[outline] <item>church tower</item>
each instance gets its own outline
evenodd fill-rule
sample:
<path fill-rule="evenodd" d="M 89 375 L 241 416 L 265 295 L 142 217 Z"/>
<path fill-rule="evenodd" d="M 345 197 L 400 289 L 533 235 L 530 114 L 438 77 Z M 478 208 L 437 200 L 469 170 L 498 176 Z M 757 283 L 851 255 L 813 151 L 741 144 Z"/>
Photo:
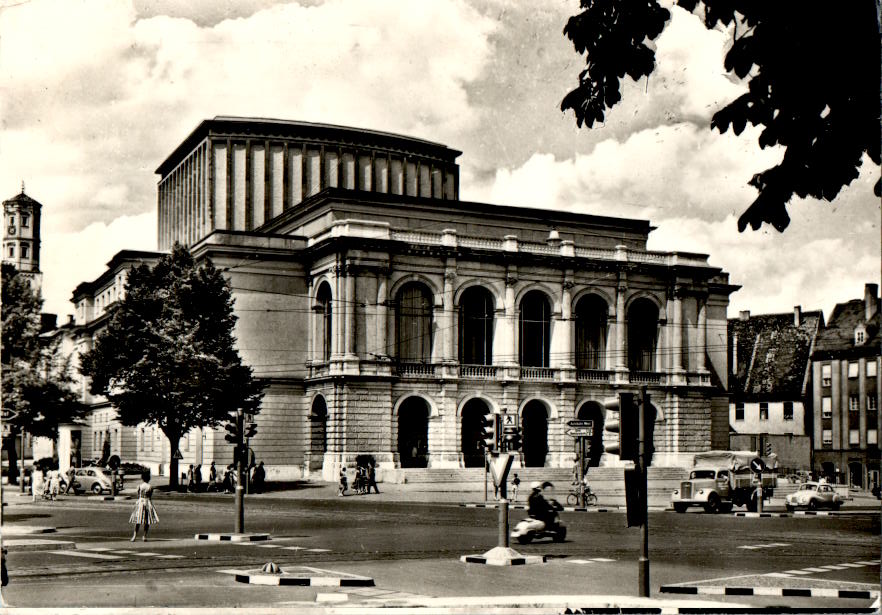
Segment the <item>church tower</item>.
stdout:
<path fill-rule="evenodd" d="M 4 215 L 3 250 L 2 261 L 13 265 L 21 272 L 32 278 L 32 283 L 36 289 L 40 288 L 42 275 L 40 269 L 40 241 L 41 204 L 25 194 L 23 184 L 21 193 L 3 202 Z"/>

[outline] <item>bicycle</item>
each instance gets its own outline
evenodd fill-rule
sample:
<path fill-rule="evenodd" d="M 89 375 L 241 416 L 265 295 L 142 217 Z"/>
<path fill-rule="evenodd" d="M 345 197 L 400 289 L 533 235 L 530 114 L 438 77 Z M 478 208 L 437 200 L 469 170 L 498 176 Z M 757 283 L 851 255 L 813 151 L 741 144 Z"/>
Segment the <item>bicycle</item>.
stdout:
<path fill-rule="evenodd" d="M 592 506 L 597 504 L 597 497 L 591 490 L 588 485 L 580 487 L 576 486 L 567 494 L 567 504 L 570 506 L 581 506 L 581 502 L 582 500 L 580 496 L 584 493 L 584 498 L 585 506 Z"/>

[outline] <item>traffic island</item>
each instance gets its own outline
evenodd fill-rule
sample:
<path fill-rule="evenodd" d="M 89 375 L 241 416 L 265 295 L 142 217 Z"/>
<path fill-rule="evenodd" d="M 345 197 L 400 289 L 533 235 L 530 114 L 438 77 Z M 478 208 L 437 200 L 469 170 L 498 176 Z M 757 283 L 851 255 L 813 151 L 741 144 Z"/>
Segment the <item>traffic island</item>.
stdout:
<path fill-rule="evenodd" d="M 732 515 L 738 517 L 748 517 L 752 518 L 765 517 L 791 517 L 790 513 L 779 513 L 771 512 L 773 513 L 761 512 L 737 512 Z"/>
<path fill-rule="evenodd" d="M 468 563 L 498 566 L 510 566 L 534 564 L 541 564 L 546 562 L 546 556 L 524 556 L 509 547 L 501 547 L 497 546 L 482 555 L 469 555 L 461 556 L 460 560 L 464 563 Z"/>
<path fill-rule="evenodd" d="M 234 575 L 235 581 L 248 584 L 272 586 L 353 587 L 371 587 L 375 585 L 373 578 L 347 573 L 304 566 L 287 566 L 283 569 L 275 563 L 269 563 L 260 568 L 245 570 L 220 570 L 221 573 Z"/>
<path fill-rule="evenodd" d="M 197 534 L 193 537 L 197 540 L 228 542 L 253 542 L 270 540 L 270 535 L 267 533 L 207 533 L 205 534 Z"/>

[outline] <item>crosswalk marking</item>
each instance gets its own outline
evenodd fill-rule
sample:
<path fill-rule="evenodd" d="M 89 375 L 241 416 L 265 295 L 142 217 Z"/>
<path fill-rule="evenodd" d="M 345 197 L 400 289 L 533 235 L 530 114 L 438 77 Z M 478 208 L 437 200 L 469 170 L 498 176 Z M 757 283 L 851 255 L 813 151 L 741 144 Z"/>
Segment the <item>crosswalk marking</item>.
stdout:
<path fill-rule="evenodd" d="M 185 557 L 182 555 L 169 554 L 167 555 L 161 555 L 157 556 L 158 558 L 167 559 L 179 559 Z"/>
<path fill-rule="evenodd" d="M 98 552 L 111 551 L 112 549 L 105 547 L 87 547 L 89 548 L 85 548 L 85 550 Z"/>
<path fill-rule="evenodd" d="M 849 568 L 860 568 L 865 566 L 863 564 L 855 563 L 842 563 L 838 565 Z"/>
<path fill-rule="evenodd" d="M 839 565 L 824 565 L 818 567 L 823 568 L 831 570 L 841 570 L 846 569 L 846 567 Z"/>
<path fill-rule="evenodd" d="M 816 567 L 808 567 L 803 569 L 804 570 L 812 572 L 828 572 L 828 570 L 824 568 Z"/>
<path fill-rule="evenodd" d="M 812 572 L 804 570 L 787 570 L 789 571 L 785 571 L 785 573 L 790 574 L 801 575 L 805 575 L 812 574 Z"/>
<path fill-rule="evenodd" d="M 854 563 L 870 566 L 877 565 L 880 563 L 880 560 L 873 560 L 869 561 L 858 561 Z"/>
<path fill-rule="evenodd" d="M 612 562 L 616 560 L 605 558 L 588 558 L 586 559 L 576 559 L 566 560 L 566 562 L 576 564 L 582 564 L 601 563 Z"/>
<path fill-rule="evenodd" d="M 790 546 L 790 543 L 766 543 L 764 544 L 748 545 L 744 545 L 737 547 L 740 549 L 754 550 L 759 549 L 768 548 L 783 547 Z"/>
<path fill-rule="evenodd" d="M 101 553 L 85 552 L 79 552 L 75 550 L 63 550 L 59 551 L 49 551 L 49 553 L 68 556 L 110 560 L 123 559 L 121 556 L 110 555 Z"/>

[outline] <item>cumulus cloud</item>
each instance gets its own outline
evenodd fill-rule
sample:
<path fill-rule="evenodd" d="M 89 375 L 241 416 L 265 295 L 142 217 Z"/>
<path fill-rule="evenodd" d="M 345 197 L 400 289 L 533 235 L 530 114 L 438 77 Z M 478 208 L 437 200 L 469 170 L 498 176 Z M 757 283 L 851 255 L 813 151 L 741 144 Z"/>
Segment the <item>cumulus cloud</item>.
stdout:
<path fill-rule="evenodd" d="M 106 263 L 119 251 L 124 249 L 152 251 L 156 249 L 156 229 L 157 223 L 155 211 L 135 216 L 121 216 L 108 223 L 96 222 L 79 231 L 52 233 L 50 241 L 43 240 L 41 251 L 41 268 L 44 273 L 42 290 L 44 299 L 43 311 L 60 315 L 73 314 L 73 307 L 70 300 L 73 289 L 80 283 L 94 280 L 104 272 Z"/>

